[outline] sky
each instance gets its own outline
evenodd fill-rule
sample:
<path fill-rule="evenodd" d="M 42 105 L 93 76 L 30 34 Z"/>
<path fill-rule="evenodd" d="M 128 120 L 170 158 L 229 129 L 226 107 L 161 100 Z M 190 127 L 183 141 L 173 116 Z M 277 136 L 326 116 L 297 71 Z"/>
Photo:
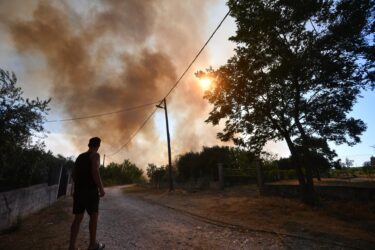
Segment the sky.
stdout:
<path fill-rule="evenodd" d="M 16 73 L 19 85 L 27 98 L 51 98 L 51 109 L 46 120 L 54 120 L 110 112 L 157 101 L 166 94 L 189 64 L 228 10 L 224 0 L 211 0 L 207 1 L 193 0 L 187 1 L 149 0 L 139 1 L 134 0 L 80 1 L 67 0 L 61 1 L 10 1 L 0 0 L 0 67 Z M 103 142 L 99 152 L 107 155 L 106 162 L 129 159 L 145 169 L 148 163 L 167 164 L 167 148 L 164 111 L 160 109 L 155 114 L 126 147 L 122 147 L 154 109 L 154 104 L 145 108 L 96 118 L 64 122 L 46 123 L 45 127 L 48 132 L 43 139 L 47 149 L 56 154 L 73 157 L 86 149 L 89 137 L 100 136 Z M 228 17 L 198 59 L 167 100 L 173 159 L 188 151 L 200 151 L 203 146 L 226 145 L 215 138 L 220 129 L 204 122 L 207 117 L 211 107 L 203 98 L 204 90 L 193 73 L 210 67 L 217 68 L 233 55 L 234 44 L 228 41 L 228 37 L 235 34 L 236 27 L 233 18 Z M 361 138 L 363 142 L 352 147 L 332 145 L 341 159 L 350 158 L 358 166 L 375 154 L 375 150 L 369 146 L 375 145 L 375 92 L 364 92 L 350 115 L 363 120 L 369 126 Z M 288 156 L 289 152 L 284 142 L 269 142 L 264 149 L 280 157 Z"/>

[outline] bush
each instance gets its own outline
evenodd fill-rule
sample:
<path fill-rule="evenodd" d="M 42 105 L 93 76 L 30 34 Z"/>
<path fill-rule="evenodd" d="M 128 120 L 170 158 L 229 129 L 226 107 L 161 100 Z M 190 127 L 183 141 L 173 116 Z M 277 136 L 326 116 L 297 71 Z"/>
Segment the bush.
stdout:
<path fill-rule="evenodd" d="M 100 167 L 100 172 L 103 182 L 104 185 L 106 186 L 121 185 L 135 183 L 140 182 L 144 179 L 143 174 L 143 170 L 139 168 L 133 163 L 126 159 L 123 163 L 119 164 L 112 162 L 106 167 Z"/>
<path fill-rule="evenodd" d="M 147 173 L 147 175 L 151 184 L 156 187 L 160 187 L 160 184 L 169 182 L 168 181 L 168 176 L 167 167 L 163 166 L 158 167 L 154 164 L 148 164 Z"/>
<path fill-rule="evenodd" d="M 196 181 L 201 178 L 205 178 L 214 181 L 218 181 L 218 165 L 219 163 L 223 164 L 224 170 L 226 170 L 227 176 L 231 175 L 232 182 L 236 182 L 236 178 L 242 181 L 243 177 L 248 176 L 247 170 L 252 167 L 254 156 L 249 152 L 238 148 L 213 146 L 215 147 L 203 147 L 202 152 L 189 152 L 183 155 L 179 156 L 175 164 L 177 169 L 177 181 L 182 182 L 190 181 L 191 180 Z M 230 174 L 230 172 L 236 171 L 235 175 Z"/>

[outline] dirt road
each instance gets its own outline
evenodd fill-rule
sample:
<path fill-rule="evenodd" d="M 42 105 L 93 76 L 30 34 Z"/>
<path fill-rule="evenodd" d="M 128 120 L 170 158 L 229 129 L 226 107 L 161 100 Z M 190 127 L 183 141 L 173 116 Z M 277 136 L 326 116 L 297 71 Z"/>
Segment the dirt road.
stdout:
<path fill-rule="evenodd" d="M 121 249 L 344 249 L 340 247 L 314 242 L 308 240 L 285 237 L 265 233 L 255 232 L 248 232 L 220 225 L 216 225 L 205 220 L 152 203 L 130 195 L 125 194 L 121 191 L 121 187 L 115 187 L 106 189 L 106 196 L 101 200 L 98 233 L 98 239 L 106 244 L 106 249 L 110 250 Z M 82 233 L 87 234 L 87 217 L 85 221 Z"/>

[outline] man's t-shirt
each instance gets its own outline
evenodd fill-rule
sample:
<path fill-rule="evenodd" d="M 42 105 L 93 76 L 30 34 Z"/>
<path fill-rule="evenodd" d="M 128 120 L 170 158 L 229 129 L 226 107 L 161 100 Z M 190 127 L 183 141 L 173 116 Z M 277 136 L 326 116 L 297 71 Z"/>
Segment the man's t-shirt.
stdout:
<path fill-rule="evenodd" d="M 87 193 L 98 192 L 98 190 L 97 185 L 96 185 L 92 176 L 92 170 L 91 172 L 92 165 L 90 157 L 91 152 L 86 152 L 79 155 L 75 162 L 74 171 L 74 190 L 75 194 Z"/>

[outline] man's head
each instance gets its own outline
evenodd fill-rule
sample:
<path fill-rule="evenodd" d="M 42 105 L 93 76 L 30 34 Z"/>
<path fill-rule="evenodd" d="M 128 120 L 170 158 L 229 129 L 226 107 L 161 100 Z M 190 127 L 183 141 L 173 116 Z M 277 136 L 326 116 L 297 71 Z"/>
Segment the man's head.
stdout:
<path fill-rule="evenodd" d="M 98 150 L 100 146 L 101 140 L 99 137 L 94 137 L 90 139 L 89 142 L 88 146 L 89 148 L 97 151 Z"/>

